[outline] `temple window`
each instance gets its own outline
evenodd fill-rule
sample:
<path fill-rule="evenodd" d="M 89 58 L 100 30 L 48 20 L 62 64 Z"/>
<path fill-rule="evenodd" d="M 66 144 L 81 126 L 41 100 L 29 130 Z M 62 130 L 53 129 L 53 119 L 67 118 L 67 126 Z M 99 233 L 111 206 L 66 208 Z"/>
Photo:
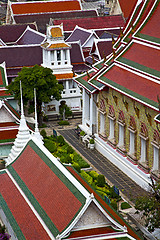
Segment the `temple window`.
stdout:
<path fill-rule="evenodd" d="M 160 169 L 160 165 L 159 154 L 160 142 L 160 138 L 159 134 L 157 130 L 155 130 L 153 136 L 153 140 L 151 144 L 152 144 L 153 148 L 153 164 L 152 171 L 159 171 Z"/>
<path fill-rule="evenodd" d="M 129 153 L 128 151 L 129 159 L 136 161 L 134 160 L 136 160 L 135 155 L 135 145 L 136 129 L 136 125 L 135 120 L 131 115 L 130 119 L 129 128 L 128 126 L 129 134 L 129 140 L 130 138 L 129 143 Z"/>
<path fill-rule="evenodd" d="M 141 152 L 140 163 L 146 163 L 147 157 L 147 148 L 148 132 L 146 126 L 143 122 L 141 125 L 140 135 L 139 135 L 141 139 Z"/>

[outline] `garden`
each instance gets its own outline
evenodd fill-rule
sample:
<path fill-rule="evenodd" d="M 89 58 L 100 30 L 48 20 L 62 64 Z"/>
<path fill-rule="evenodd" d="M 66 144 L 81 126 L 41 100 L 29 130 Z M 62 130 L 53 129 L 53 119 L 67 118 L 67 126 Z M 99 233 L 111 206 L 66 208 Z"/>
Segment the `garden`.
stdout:
<path fill-rule="evenodd" d="M 61 163 L 66 164 L 71 164 L 75 169 L 96 191 L 98 193 L 102 196 L 104 200 L 110 204 L 115 210 L 117 210 L 120 202 L 122 202 L 121 205 L 121 209 L 130 208 L 131 206 L 127 203 L 123 202 L 121 197 L 119 194 L 119 190 L 114 186 L 109 186 L 106 182 L 104 175 L 100 174 L 99 174 L 95 171 L 93 171 L 88 162 L 87 162 L 64 140 L 63 136 L 56 136 L 50 135 L 52 136 L 47 136 L 45 130 L 41 130 L 41 134 L 43 137 L 44 144 L 47 149 L 53 154 L 53 156 L 57 158 Z"/>

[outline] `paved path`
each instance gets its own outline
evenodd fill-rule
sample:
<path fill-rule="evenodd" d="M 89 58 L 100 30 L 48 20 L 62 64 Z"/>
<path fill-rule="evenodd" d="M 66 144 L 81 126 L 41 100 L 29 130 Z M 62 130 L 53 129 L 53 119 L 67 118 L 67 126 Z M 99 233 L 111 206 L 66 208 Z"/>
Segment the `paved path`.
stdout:
<path fill-rule="evenodd" d="M 85 147 L 85 145 L 79 140 L 77 135 L 74 130 L 75 129 L 68 129 L 66 130 L 58 130 L 59 133 L 76 149 L 80 152 L 82 156 L 88 160 L 94 167 L 108 179 L 110 183 L 114 185 L 133 203 L 135 203 L 135 199 L 138 195 L 142 195 L 145 191 L 125 174 L 114 165 L 106 158 L 97 151 L 95 150 L 91 150 Z"/>

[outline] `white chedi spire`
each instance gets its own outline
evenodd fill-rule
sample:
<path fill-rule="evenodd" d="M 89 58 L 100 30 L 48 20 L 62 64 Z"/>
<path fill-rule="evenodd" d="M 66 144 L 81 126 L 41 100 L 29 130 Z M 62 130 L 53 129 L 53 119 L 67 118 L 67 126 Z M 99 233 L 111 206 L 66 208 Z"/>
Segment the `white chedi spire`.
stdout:
<path fill-rule="evenodd" d="M 14 142 L 14 144 L 8 157 L 6 161 L 7 161 L 7 165 L 8 164 L 16 159 L 16 158 L 21 151 L 24 147 L 26 143 L 30 137 L 30 134 L 29 129 L 26 123 L 25 117 L 24 116 L 23 101 L 22 97 L 22 93 L 21 80 L 20 82 L 20 86 L 21 102 L 21 115 L 20 124 L 19 126 L 18 133 Z"/>
<path fill-rule="evenodd" d="M 36 97 L 36 90 L 34 87 L 34 95 L 35 109 L 35 131 L 33 135 L 43 144 L 44 144 L 42 140 L 43 139 L 40 133 L 38 128 L 37 113 L 37 109 L 36 104 L 37 106 Z"/>

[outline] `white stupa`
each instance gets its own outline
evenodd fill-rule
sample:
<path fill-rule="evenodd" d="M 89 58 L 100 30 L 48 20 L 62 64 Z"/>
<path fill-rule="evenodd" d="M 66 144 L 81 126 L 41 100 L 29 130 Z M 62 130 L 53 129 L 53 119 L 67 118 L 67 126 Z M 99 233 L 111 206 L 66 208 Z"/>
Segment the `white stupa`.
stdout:
<path fill-rule="evenodd" d="M 21 101 L 21 116 L 19 128 L 18 133 L 14 142 L 14 144 L 8 157 L 6 160 L 7 161 L 7 165 L 16 159 L 16 158 L 20 152 L 24 147 L 26 143 L 30 137 L 31 136 L 30 133 L 29 129 L 26 123 L 26 121 L 24 115 L 23 103 L 22 96 L 22 90 L 21 83 L 20 81 L 20 85 Z"/>

